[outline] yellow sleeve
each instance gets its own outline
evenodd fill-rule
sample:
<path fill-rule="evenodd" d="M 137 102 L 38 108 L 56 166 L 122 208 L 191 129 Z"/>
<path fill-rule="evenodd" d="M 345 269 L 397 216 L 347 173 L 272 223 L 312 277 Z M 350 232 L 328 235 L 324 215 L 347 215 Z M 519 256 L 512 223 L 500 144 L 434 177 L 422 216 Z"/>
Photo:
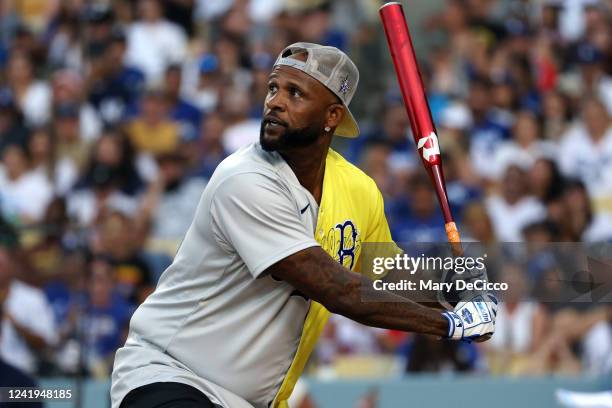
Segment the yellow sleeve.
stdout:
<path fill-rule="evenodd" d="M 363 242 L 367 249 L 368 255 L 362 252 L 356 269 L 355 270 L 361 274 L 362 268 L 361 260 L 364 259 L 366 263 L 372 256 L 381 257 L 393 257 L 404 252 L 395 244 L 392 238 L 384 210 L 384 201 L 381 193 L 373 182 L 373 187 L 375 190 L 375 197 L 374 204 L 371 208 L 368 226 Z M 376 280 L 384 277 L 387 273 L 376 275 L 366 272 L 370 269 L 368 268 L 364 272 L 373 279 Z"/>
<path fill-rule="evenodd" d="M 377 187 L 373 187 L 376 189 L 376 197 L 375 202 L 370 213 L 370 220 L 367 232 L 365 236 L 364 242 L 393 242 L 384 211 L 384 201 L 381 193 Z"/>

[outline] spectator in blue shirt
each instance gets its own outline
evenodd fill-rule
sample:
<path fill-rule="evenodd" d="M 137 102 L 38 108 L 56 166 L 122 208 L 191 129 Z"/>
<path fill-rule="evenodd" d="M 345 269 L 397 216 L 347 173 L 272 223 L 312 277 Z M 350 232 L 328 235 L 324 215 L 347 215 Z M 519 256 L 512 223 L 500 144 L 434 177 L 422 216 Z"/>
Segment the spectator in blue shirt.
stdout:
<path fill-rule="evenodd" d="M 164 82 L 164 88 L 169 109 L 170 118 L 179 123 L 181 136 L 184 141 L 194 141 L 198 136 L 200 124 L 202 120 L 202 112 L 194 105 L 183 98 L 181 94 L 182 74 L 182 67 L 178 64 L 172 64 L 167 67 L 165 71 Z"/>
<path fill-rule="evenodd" d="M 427 175 L 419 173 L 413 176 L 409 183 L 409 198 L 405 201 L 399 202 L 392 211 L 390 215 L 391 223 L 390 221 L 392 236 L 396 242 L 413 242 L 417 243 L 438 242 L 446 242 L 446 237 L 443 226 L 444 220 L 439 209 L 431 183 Z"/>
<path fill-rule="evenodd" d="M 119 295 L 115 291 L 115 268 L 109 259 L 102 257 L 97 257 L 92 261 L 89 272 L 86 300 L 79 307 L 80 318 L 77 328 L 79 330 L 85 369 L 92 374 L 101 376 L 109 375 L 115 351 L 124 342 L 128 323 L 133 311 L 131 306 Z"/>
<path fill-rule="evenodd" d="M 472 166 L 478 175 L 485 179 L 490 178 L 490 160 L 495 154 L 502 143 L 510 138 L 510 124 L 504 122 L 495 114 L 492 108 L 491 87 L 490 81 L 483 79 L 475 79 L 470 85 L 470 89 L 468 103 L 472 114 L 473 122 L 472 128 L 468 131 Z"/>
<path fill-rule="evenodd" d="M 122 31 L 114 30 L 108 43 L 92 43 L 89 47 L 89 55 L 91 66 L 89 82 L 92 84 L 89 93 L 89 101 L 98 111 L 105 124 L 114 124 L 124 119 L 135 104 L 144 88 L 145 82 L 144 74 L 139 69 L 125 64 L 124 59 L 126 48 L 126 38 Z"/>

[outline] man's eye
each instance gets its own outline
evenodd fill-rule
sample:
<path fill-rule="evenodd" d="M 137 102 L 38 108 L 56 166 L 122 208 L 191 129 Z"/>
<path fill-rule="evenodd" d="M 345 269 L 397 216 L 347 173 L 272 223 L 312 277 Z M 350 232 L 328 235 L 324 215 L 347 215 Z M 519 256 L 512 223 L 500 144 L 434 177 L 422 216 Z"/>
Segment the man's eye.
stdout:
<path fill-rule="evenodd" d="M 302 96 L 302 94 L 300 90 L 296 88 L 290 88 L 289 91 L 292 96 L 298 97 Z"/>
<path fill-rule="evenodd" d="M 269 84 L 268 87 L 268 91 L 273 93 L 277 91 L 278 87 L 274 84 Z"/>

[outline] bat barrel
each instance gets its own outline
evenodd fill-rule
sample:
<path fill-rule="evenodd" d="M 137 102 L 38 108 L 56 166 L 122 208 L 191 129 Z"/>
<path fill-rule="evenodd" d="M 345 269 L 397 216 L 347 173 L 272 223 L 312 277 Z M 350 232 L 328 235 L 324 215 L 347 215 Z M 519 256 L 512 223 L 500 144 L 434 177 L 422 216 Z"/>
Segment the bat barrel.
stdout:
<path fill-rule="evenodd" d="M 409 117 L 414 138 L 418 145 L 421 138 L 428 137 L 432 134 L 436 135 L 436 131 L 428 105 L 412 42 L 407 25 L 403 9 L 400 3 L 394 2 L 383 5 L 379 10 L 382 20 L 401 91 Z M 431 153 L 423 158 L 427 165 L 433 165 L 440 164 L 439 150 L 433 141 L 426 141 L 423 147 L 431 149 Z"/>
<path fill-rule="evenodd" d="M 445 228 L 449 242 L 452 244 L 453 251 L 457 256 L 462 253 L 459 234 L 451 213 L 446 191 L 437 134 L 427 100 L 425 91 L 403 9 L 401 4 L 397 2 L 391 2 L 383 5 L 379 10 L 403 99 L 410 121 L 412 132 L 424 165 L 430 177 L 435 189 L 445 221 Z"/>

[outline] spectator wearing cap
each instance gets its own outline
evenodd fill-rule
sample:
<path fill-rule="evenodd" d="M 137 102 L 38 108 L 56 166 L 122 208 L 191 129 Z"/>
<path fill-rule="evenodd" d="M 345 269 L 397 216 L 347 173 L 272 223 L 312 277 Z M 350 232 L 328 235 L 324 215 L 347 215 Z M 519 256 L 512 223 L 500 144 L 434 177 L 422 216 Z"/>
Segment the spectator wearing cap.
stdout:
<path fill-rule="evenodd" d="M 73 104 L 78 107 L 80 137 L 85 141 L 90 142 L 98 138 L 102 129 L 102 123 L 97 112 L 87 100 L 84 79 L 78 71 L 67 69 L 55 71 L 51 79 L 54 106 L 68 104 Z"/>
<path fill-rule="evenodd" d="M 51 126 L 56 145 L 56 159 L 61 160 L 66 159 L 72 161 L 79 171 L 85 167 L 88 158 L 90 147 L 92 142 L 85 139 L 81 136 L 80 117 L 81 112 L 79 104 L 70 102 L 57 104 L 54 108 L 53 120 Z"/>
<path fill-rule="evenodd" d="M 0 349 L 0 357 L 6 362 L 31 375 L 37 371 L 38 359 L 37 354 L 55 345 L 58 333 L 54 323 L 53 312 L 42 291 L 15 279 L 16 267 L 9 252 L 5 248 L 0 248 L 0 307 L 3 311 L 1 322 Z"/>
<path fill-rule="evenodd" d="M 198 75 L 196 85 L 191 93 L 190 98 L 194 105 L 198 107 L 202 112 L 207 113 L 211 112 L 217 108 L 221 85 L 221 77 L 219 69 L 219 59 L 214 53 L 208 53 L 199 58 L 198 65 Z"/>
<path fill-rule="evenodd" d="M 182 97 L 182 67 L 178 64 L 171 64 L 166 68 L 164 78 L 164 90 L 166 95 L 166 99 L 169 106 L 169 117 L 179 124 L 181 136 L 184 141 L 193 141 L 198 137 L 199 129 L 202 119 L 202 112 L 194 105 Z"/>
<path fill-rule="evenodd" d="M 607 111 L 603 103 L 598 98 L 589 98 L 583 103 L 580 120 L 562 137 L 559 153 L 561 171 L 567 177 L 580 179 L 586 186 L 589 193 L 594 199 L 595 211 L 612 213 L 612 118 Z"/>
<path fill-rule="evenodd" d="M 47 205 L 52 198 L 53 194 L 52 186 L 46 178 L 38 173 L 30 170 L 30 164 L 27 152 L 23 146 L 17 144 L 13 144 L 5 148 L 0 165 L 0 201 L 4 213 L 15 217 L 17 222 L 24 223 L 32 223 L 40 220 L 44 214 Z"/>
<path fill-rule="evenodd" d="M 51 91 L 48 85 L 44 82 L 36 79 L 31 58 L 23 52 L 13 51 L 10 56 L 7 66 L 7 83 L 12 93 L 16 105 L 23 114 L 28 125 L 33 126 L 38 126 L 46 124 L 50 120 Z"/>
<path fill-rule="evenodd" d="M 28 132 L 23 122 L 23 118 L 15 105 L 11 91 L 5 88 L 0 90 L 0 156 L 2 156 L 4 149 L 11 144 L 19 144 L 23 146 L 27 142 Z"/>
<path fill-rule="evenodd" d="M 112 31 L 115 20 L 115 16 L 113 11 L 109 5 L 102 3 L 97 2 L 86 4 L 82 13 L 82 19 L 86 22 L 85 31 L 85 38 L 92 42 L 104 42 L 108 41 Z"/>
<path fill-rule="evenodd" d="M 92 47 L 97 46 L 99 50 L 91 50 L 96 52 L 90 53 L 91 67 L 87 81 L 90 87 L 88 96 L 91 104 L 95 107 L 104 123 L 108 125 L 114 125 L 125 119 L 129 109 L 133 109 L 145 85 L 145 76 L 141 70 L 124 62 L 127 45 L 124 33 L 120 29 L 116 29 L 111 32 L 110 39 L 106 43 L 91 44 Z"/>
<path fill-rule="evenodd" d="M 145 74 L 147 83 L 157 84 L 161 81 L 165 67 L 169 64 L 181 61 L 187 56 L 187 39 L 181 27 L 164 19 L 160 0 L 138 0 L 138 8 L 139 20 L 131 24 L 127 31 L 128 45 L 126 57 L 127 61 L 142 70 Z"/>

